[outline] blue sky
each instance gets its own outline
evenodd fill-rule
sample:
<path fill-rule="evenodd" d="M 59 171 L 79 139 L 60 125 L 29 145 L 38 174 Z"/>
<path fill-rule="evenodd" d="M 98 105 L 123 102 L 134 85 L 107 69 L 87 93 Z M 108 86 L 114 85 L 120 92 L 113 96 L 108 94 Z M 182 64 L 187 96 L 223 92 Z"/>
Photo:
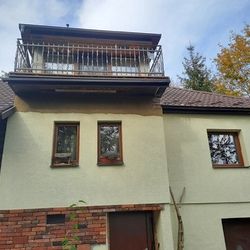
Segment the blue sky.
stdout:
<path fill-rule="evenodd" d="M 226 47 L 229 41 L 230 30 L 240 33 L 246 23 L 250 24 L 250 0 L 153 0 L 155 1 L 147 0 L 20 0 L 16 1 L 4 0 L 0 0 L 0 14 L 1 18 L 0 29 L 0 69 L 8 72 L 14 70 L 14 60 L 16 45 L 16 39 L 20 37 L 18 26 L 19 23 L 39 24 L 43 25 L 64 26 L 68 23 L 70 27 L 111 30 L 144 32 L 157 33 L 163 34 L 160 43 L 163 47 L 164 54 L 165 74 L 171 77 L 175 85 L 178 85 L 177 73 L 179 76 L 183 71 L 182 61 L 184 56 L 188 56 L 186 48 L 190 42 L 195 45 L 196 51 L 207 58 L 207 65 L 215 71 L 216 69 L 212 61 L 220 50 L 218 43 Z"/>

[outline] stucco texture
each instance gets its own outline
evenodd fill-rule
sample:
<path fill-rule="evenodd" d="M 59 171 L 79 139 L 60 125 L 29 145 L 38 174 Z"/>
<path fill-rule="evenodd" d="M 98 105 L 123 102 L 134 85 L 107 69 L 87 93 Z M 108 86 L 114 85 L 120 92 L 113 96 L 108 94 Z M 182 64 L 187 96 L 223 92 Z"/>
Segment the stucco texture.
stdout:
<path fill-rule="evenodd" d="M 170 184 L 176 200 L 178 203 L 184 187 L 186 188 L 182 201 L 180 212 L 183 219 L 185 240 L 184 245 L 186 250 L 199 250 L 197 249 L 209 250 L 226 249 L 225 245 L 221 219 L 226 218 L 250 217 L 250 174 L 249 165 L 250 147 L 249 116 L 231 115 L 206 115 L 184 114 L 167 114 L 163 116 L 166 142 L 167 162 L 169 173 Z M 244 161 L 244 167 L 240 168 L 213 168 L 211 160 L 207 135 L 207 131 L 233 131 L 238 132 Z M 177 243 L 177 222 L 175 208 L 171 206 L 171 213 L 174 242 Z"/>
<path fill-rule="evenodd" d="M 249 168 L 250 144 L 249 122 L 250 120 L 248 116 L 235 116 L 203 115 L 164 115 L 164 126 L 165 130 L 167 158 L 169 173 L 170 185 L 176 195 L 180 195 L 184 186 L 186 189 L 186 193 L 183 202 L 191 203 L 214 202 L 241 202 L 250 200 L 249 184 L 250 174 Z M 207 131 L 238 131 L 244 162 L 245 168 L 213 168 L 210 156 L 207 134 Z"/>
<path fill-rule="evenodd" d="M 84 200 L 90 205 L 134 204 L 143 203 L 169 203 L 167 164 L 163 133 L 163 124 L 161 116 L 150 116 L 114 114 L 85 114 L 73 113 L 69 114 L 29 112 L 17 112 L 9 118 L 7 129 L 1 173 L 0 188 L 0 209 L 52 207 L 61 207 L 70 205 L 80 199 Z M 80 123 L 80 158 L 79 167 L 50 168 L 51 162 L 54 125 L 55 121 L 68 121 Z M 122 137 L 124 166 L 97 166 L 97 127 L 98 121 L 122 121 Z"/>

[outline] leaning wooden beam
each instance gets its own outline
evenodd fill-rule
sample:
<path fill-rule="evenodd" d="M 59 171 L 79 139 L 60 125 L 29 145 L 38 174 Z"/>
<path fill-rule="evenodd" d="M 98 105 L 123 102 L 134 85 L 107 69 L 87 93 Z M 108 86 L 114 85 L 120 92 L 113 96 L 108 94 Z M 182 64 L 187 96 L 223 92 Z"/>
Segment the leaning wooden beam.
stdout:
<path fill-rule="evenodd" d="M 173 193 L 171 189 L 171 187 L 169 187 L 170 191 L 171 197 L 172 198 L 176 213 L 178 222 L 178 233 L 177 248 L 178 250 L 182 250 L 184 247 L 184 231 L 183 222 L 180 214 L 179 207 L 180 209 L 182 199 L 185 193 L 185 188 L 184 186 L 183 191 L 179 201 L 178 205 L 176 204 L 175 199 Z"/>

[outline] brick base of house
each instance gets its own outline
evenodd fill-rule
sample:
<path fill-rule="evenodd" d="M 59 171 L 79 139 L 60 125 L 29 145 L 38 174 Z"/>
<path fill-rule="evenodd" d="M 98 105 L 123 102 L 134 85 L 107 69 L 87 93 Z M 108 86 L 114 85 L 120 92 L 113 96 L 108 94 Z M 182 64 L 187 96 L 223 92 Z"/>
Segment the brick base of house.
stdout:
<path fill-rule="evenodd" d="M 0 249 L 14 249 L 25 250 L 29 249 L 36 250 L 62 249 L 62 241 L 64 237 L 72 238 L 72 237 L 77 235 L 80 240 L 79 242 L 75 241 L 78 250 L 90 250 L 91 244 L 106 244 L 107 220 L 107 214 L 111 212 L 134 211 L 149 211 L 162 210 L 162 206 L 159 204 L 135 204 L 133 205 L 123 205 L 101 206 L 89 206 L 83 207 L 83 211 L 77 209 L 61 208 L 24 209 L 14 210 L 0 210 Z M 70 221 L 70 215 L 76 212 L 76 216 L 73 221 Z M 73 225 L 77 223 L 79 228 L 75 230 Z"/>

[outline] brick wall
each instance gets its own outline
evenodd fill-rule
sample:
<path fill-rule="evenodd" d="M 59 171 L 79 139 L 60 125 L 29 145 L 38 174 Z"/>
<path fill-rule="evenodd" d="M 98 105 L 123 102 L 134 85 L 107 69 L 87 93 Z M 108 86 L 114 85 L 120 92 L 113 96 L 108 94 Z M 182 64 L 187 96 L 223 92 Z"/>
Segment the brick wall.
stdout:
<path fill-rule="evenodd" d="M 107 213 L 111 212 L 130 211 L 145 211 L 160 210 L 163 208 L 158 204 L 140 204 L 138 205 L 127 205 L 105 206 L 92 206 L 84 207 L 84 211 L 74 209 L 64 208 L 32 209 L 10 210 L 0 210 L 0 249 L 17 249 L 22 250 L 26 249 L 39 250 L 62 249 L 61 243 L 62 239 L 66 236 L 78 235 L 80 239 L 80 243 L 76 242 L 79 250 L 90 250 L 91 244 L 106 244 L 106 237 Z M 75 212 L 77 215 L 73 221 L 70 221 L 70 215 Z M 78 221 L 79 228 L 77 231 L 73 229 L 73 225 Z M 49 215 L 50 220 L 46 221 Z M 61 221 L 63 217 L 63 222 Z"/>

